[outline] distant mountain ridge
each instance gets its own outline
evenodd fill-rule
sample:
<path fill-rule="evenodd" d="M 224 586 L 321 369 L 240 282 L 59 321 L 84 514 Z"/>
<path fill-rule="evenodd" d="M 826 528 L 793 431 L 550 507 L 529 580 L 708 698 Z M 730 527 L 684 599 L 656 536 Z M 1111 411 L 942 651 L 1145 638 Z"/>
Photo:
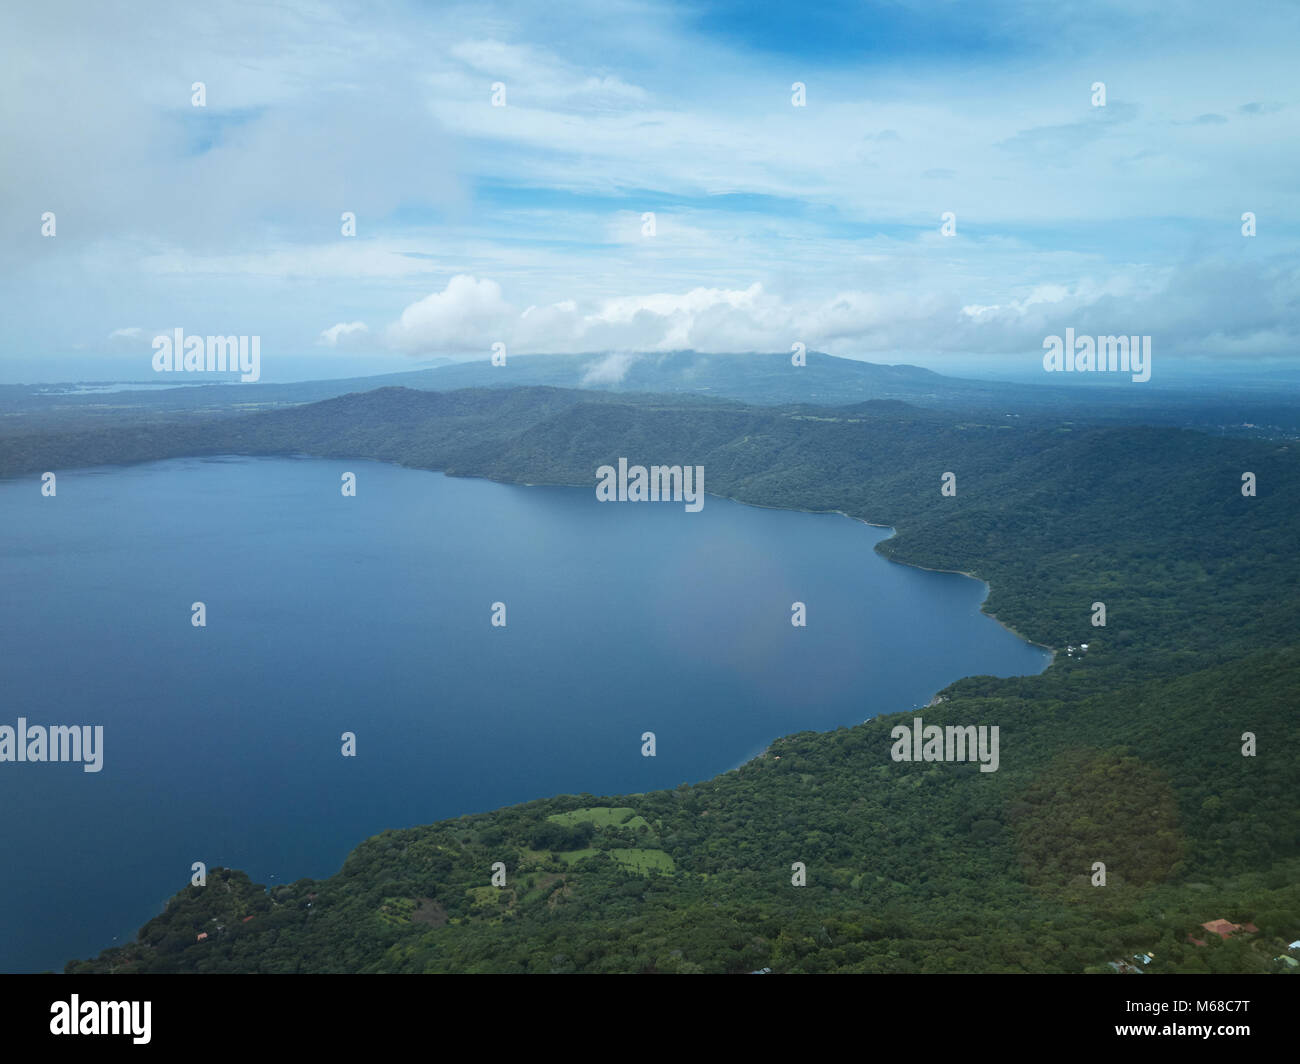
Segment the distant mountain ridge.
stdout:
<path fill-rule="evenodd" d="M 1186 427 L 1223 434 L 1294 438 L 1300 436 L 1300 392 L 1259 393 L 1222 387 L 1167 390 L 1148 384 L 1101 383 L 1046 374 L 1042 384 L 968 380 L 907 364 L 885 365 L 808 351 L 805 366 L 792 365 L 790 353 L 703 354 L 692 350 L 661 353 L 616 353 L 508 356 L 505 366 L 493 366 L 488 358 L 398 373 L 305 382 L 220 384 L 110 392 L 43 391 L 41 386 L 0 386 L 0 435 L 63 427 L 71 420 L 121 423 L 122 414 L 173 417 L 204 413 L 220 416 L 270 410 L 390 387 L 443 392 L 482 388 L 548 387 L 618 395 L 651 393 L 677 397 L 695 396 L 762 406 L 794 405 L 843 406 L 870 401 L 896 401 L 962 415 L 1036 417 L 1080 423 L 1138 423 Z"/>
<path fill-rule="evenodd" d="M 485 360 L 440 367 L 434 373 L 438 388 L 498 386 L 507 383 L 589 388 L 614 391 L 692 392 L 766 403 L 840 401 L 850 398 L 890 398 L 915 399 L 924 395 L 964 394 L 970 389 L 983 390 L 981 383 L 948 377 L 917 366 L 877 364 L 808 351 L 805 366 L 794 365 L 789 354 L 748 353 L 710 354 L 682 350 L 662 353 L 611 352 L 576 355 L 531 355 L 508 358 L 506 366 L 493 366 Z"/>

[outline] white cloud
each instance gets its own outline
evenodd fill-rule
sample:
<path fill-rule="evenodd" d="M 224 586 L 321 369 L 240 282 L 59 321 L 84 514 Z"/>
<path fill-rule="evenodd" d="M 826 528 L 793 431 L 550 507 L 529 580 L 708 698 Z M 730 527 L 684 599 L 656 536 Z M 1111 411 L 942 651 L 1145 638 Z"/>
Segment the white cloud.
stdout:
<path fill-rule="evenodd" d="M 587 72 L 537 44 L 517 45 L 494 39 L 472 39 L 459 42 L 449 49 L 449 56 L 461 64 L 461 70 L 445 69 L 430 75 L 430 84 L 443 91 L 438 94 L 439 103 L 449 93 L 453 99 L 486 100 L 489 86 L 498 82 L 506 86 L 507 111 L 520 108 L 595 113 L 621 109 L 644 102 L 650 97 L 646 90 L 608 71 Z M 504 116 L 500 109 L 485 121 L 498 123 Z"/>
<path fill-rule="evenodd" d="M 369 333 L 368 326 L 363 322 L 357 321 L 350 323 L 339 323 L 326 329 L 321 332 L 319 342 L 325 346 L 337 347 L 341 344 Z"/>
<path fill-rule="evenodd" d="M 389 327 L 387 337 L 391 346 L 410 353 L 459 352 L 490 349 L 492 343 L 506 339 L 505 330 L 511 328 L 517 313 L 503 300 L 500 285 L 490 280 L 480 281 L 471 276 L 458 275 L 451 278 L 443 292 L 435 292 L 406 307 L 399 320 Z"/>
<path fill-rule="evenodd" d="M 587 367 L 581 380 L 581 386 L 601 386 L 616 385 L 622 381 L 631 365 L 638 359 L 638 355 L 631 353 L 611 353 Z"/>
<path fill-rule="evenodd" d="M 605 299 L 585 308 L 575 299 L 516 311 L 494 281 L 459 275 L 442 290 L 408 306 L 389 331 L 390 344 L 410 352 L 487 350 L 498 339 L 516 354 L 615 352 L 588 368 L 589 384 L 621 381 L 636 356 L 624 353 L 693 349 L 703 352 L 786 351 L 794 341 L 835 354 L 888 359 L 897 352 L 1000 355 L 1039 351 L 1043 337 L 1073 326 L 1080 334 L 1149 334 L 1164 352 L 1205 355 L 1238 354 L 1248 340 L 1261 356 L 1291 353 L 1300 337 L 1288 310 L 1290 295 L 1300 283 L 1300 269 L 1288 267 L 1242 269 L 1224 264 L 1205 263 L 1181 269 L 1119 271 L 1101 281 L 1087 276 L 1072 284 L 1042 284 L 1004 292 L 1000 303 L 965 304 L 960 286 L 918 291 L 901 282 L 875 290 L 845 290 L 826 296 L 789 299 L 756 283 L 742 289 L 703 288 Z M 1222 299 L 1239 305 L 1228 313 Z"/>

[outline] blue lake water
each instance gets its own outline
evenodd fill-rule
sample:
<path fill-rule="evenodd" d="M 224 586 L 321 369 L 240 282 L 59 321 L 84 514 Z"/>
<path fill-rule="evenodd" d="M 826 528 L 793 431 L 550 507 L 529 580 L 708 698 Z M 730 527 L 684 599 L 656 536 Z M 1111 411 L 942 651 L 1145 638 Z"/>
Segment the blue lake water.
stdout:
<path fill-rule="evenodd" d="M 559 793 L 632 793 L 706 779 L 754 757 L 775 737 L 806 729 L 826 730 L 923 704 L 940 688 L 965 674 L 1036 674 L 1050 659 L 978 612 L 987 588 L 976 580 L 891 564 L 872 550 L 890 532 L 840 517 L 755 508 L 709 496 L 698 514 L 672 503 L 599 503 L 592 489 L 517 487 L 360 461 L 227 458 L 60 472 L 56 498 L 41 497 L 39 478 L 0 482 L 0 725 L 103 724 L 103 770 L 87 774 L 79 764 L 0 764 L 0 971 L 45 970 L 126 940 L 189 880 L 192 861 L 239 868 L 268 885 L 333 874 L 356 843 L 375 833 Z M 807 603 L 808 627 L 790 625 L 792 602 Z M 357 473 L 357 497 L 340 495 L 342 471 Z M 657 734 L 657 757 L 641 757 L 642 732 Z M 341 757 L 342 732 L 356 733 L 357 757 Z M 506 603 L 507 627 L 491 627 L 491 604 Z M 207 627 L 190 624 L 194 601 L 206 603 Z"/>

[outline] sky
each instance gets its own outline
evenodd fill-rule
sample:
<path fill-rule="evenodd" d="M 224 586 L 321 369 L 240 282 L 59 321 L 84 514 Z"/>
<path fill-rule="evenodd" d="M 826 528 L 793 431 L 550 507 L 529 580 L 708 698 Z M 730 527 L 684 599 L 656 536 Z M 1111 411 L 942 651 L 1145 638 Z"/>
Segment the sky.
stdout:
<path fill-rule="evenodd" d="M 155 334 L 258 336 L 267 382 L 419 369 L 434 359 L 533 353 L 810 350 L 960 374 L 1040 374 L 1044 338 L 1055 333 L 1151 335 L 1154 373 L 1213 364 L 1249 371 L 1295 364 L 1300 334 L 1300 81 L 1294 75 L 1300 5 L 1004 0 L 803 4 L 598 2 L 538 3 L 66 3 L 56 0 L 0 10 L 0 383 L 152 379 Z"/>

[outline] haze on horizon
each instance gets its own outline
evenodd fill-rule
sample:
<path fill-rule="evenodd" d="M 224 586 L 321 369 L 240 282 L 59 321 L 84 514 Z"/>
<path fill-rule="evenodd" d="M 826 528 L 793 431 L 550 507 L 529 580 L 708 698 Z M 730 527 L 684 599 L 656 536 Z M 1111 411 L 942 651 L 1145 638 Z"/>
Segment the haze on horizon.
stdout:
<path fill-rule="evenodd" d="M 821 9 L 586 0 L 538 12 L 526 4 L 226 4 L 190 9 L 60 2 L 0 12 L 3 40 L 0 286 L 7 311 L 0 347 L 0 383 L 146 378 L 156 332 L 261 336 L 265 382 L 413 370 L 436 358 L 485 358 L 498 341 L 512 354 L 608 351 L 787 351 L 791 344 L 881 363 L 912 363 L 950 374 L 1033 375 L 1049 333 L 1151 334 L 1158 366 L 1274 368 L 1293 360 L 1300 331 L 1298 224 L 1293 184 L 1300 152 L 1293 59 L 1300 36 L 1300 10 L 1247 0 L 1230 8 L 1199 2 L 1175 11 L 1150 1 L 1059 4 L 843 3 Z M 57 235 L 41 236 L 43 213 L 56 214 Z M 1242 236 L 1242 213 L 1255 214 L 1258 235 Z M 342 235 L 341 214 L 355 214 L 356 236 Z M 806 106 L 792 106 L 794 83 L 805 86 Z M 1106 105 L 1094 106 L 1094 82 L 1105 83 Z M 941 234 L 945 211 L 955 215 L 955 235 Z"/>

